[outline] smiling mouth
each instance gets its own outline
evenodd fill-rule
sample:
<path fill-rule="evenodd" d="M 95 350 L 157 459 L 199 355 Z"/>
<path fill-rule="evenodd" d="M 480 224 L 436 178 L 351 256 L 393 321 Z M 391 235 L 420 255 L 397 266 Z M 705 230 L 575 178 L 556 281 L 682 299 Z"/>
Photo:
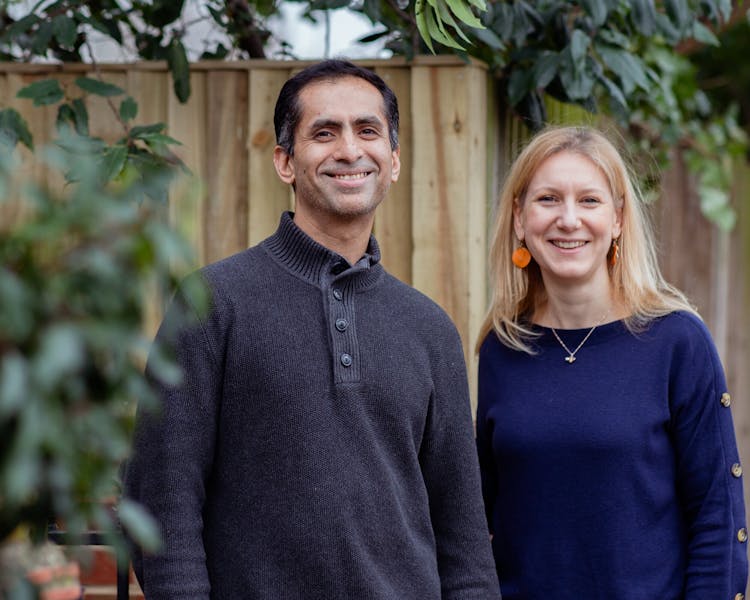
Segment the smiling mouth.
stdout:
<path fill-rule="evenodd" d="M 572 241 L 552 240 L 552 244 L 562 249 L 572 249 L 584 246 L 588 242 L 582 241 Z"/>
<path fill-rule="evenodd" d="M 346 181 L 351 181 L 358 180 L 366 178 L 369 174 L 369 172 L 358 172 L 360 173 L 340 174 L 331 174 L 330 176 L 337 180 Z"/>

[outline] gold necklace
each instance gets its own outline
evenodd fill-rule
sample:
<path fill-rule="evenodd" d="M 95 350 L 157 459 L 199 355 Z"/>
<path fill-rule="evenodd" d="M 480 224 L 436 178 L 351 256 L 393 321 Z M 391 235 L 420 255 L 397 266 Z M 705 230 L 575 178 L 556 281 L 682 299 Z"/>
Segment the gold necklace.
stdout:
<path fill-rule="evenodd" d="M 555 329 L 551 327 L 551 330 L 554 336 L 559 343 L 568 354 L 564 359 L 567 363 L 572 364 L 576 359 L 575 355 L 582 347 L 593 333 L 596 328 L 606 319 L 610 311 L 609 309 L 604 315 L 588 332 L 583 339 L 573 351 L 570 350 L 560 337 Z"/>

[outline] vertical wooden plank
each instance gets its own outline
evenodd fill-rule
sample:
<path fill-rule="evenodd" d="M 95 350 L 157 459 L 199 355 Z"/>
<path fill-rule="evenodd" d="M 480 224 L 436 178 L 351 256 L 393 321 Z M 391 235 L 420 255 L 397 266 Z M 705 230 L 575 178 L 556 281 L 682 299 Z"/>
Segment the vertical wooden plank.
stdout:
<path fill-rule="evenodd" d="M 143 71 L 132 67 L 125 76 L 126 88 L 128 92 L 138 104 L 138 114 L 133 124 L 143 124 L 166 123 L 166 117 L 168 96 L 171 92 L 167 84 L 167 75 L 165 71 Z M 154 336 L 163 317 L 164 304 L 168 298 L 163 295 L 169 291 L 157 289 L 155 286 L 145 292 L 149 299 L 144 317 L 144 329 L 149 338 Z M 103 116 L 112 120 L 111 111 Z M 168 216 L 166 211 L 163 218 L 167 220 Z M 117 128 L 121 128 L 121 124 L 117 123 Z M 105 135 L 111 133 L 107 130 Z M 107 127 L 103 123 L 101 127 Z"/>
<path fill-rule="evenodd" d="M 248 131 L 247 116 L 248 91 L 247 72 L 242 70 L 230 71 L 215 71 L 207 73 L 207 190 L 208 194 L 204 214 L 205 262 L 213 262 L 246 248 L 248 215 L 247 196 L 247 156 L 245 139 Z"/>
<path fill-rule="evenodd" d="M 383 265 L 394 276 L 407 283 L 412 284 L 412 256 L 413 252 L 412 225 L 411 179 L 413 174 L 412 153 L 411 79 L 409 68 L 385 67 L 375 69 L 378 73 L 395 93 L 398 99 L 400 121 L 399 136 L 401 171 L 399 181 L 392 185 L 387 198 L 377 210 L 374 231 L 380 245 Z"/>
<path fill-rule="evenodd" d="M 702 215 L 697 189 L 679 154 L 675 152 L 671 168 L 663 173 L 662 195 L 654 207 L 655 227 L 658 242 L 659 258 L 666 279 L 685 292 L 696 306 L 713 333 L 714 329 L 714 292 L 712 284 L 712 267 L 716 245 L 715 237 L 718 233 L 715 226 Z"/>
<path fill-rule="evenodd" d="M 462 338 L 473 390 L 476 374 L 475 358 L 472 348 L 485 300 L 486 220 L 486 164 L 482 154 L 486 146 L 486 76 L 479 76 L 475 71 L 478 67 L 456 67 L 414 66 L 412 77 L 412 111 L 414 136 L 413 223 L 414 252 L 413 269 L 414 285 L 438 302 L 454 320 Z"/>
<path fill-rule="evenodd" d="M 738 215 L 738 222 L 731 234 L 729 255 L 725 267 L 731 275 L 731 281 L 728 292 L 729 302 L 726 316 L 727 328 L 727 350 L 725 358 L 725 365 L 727 373 L 728 389 L 733 399 L 731 406 L 741 461 L 746 470 L 750 464 L 750 395 L 747 390 L 750 389 L 750 309 L 750 228 L 750 165 L 743 159 L 737 159 L 735 163 L 735 174 L 732 193 L 733 203 Z M 750 484 L 744 475 L 743 480 L 746 506 L 750 507 Z"/>
<path fill-rule="evenodd" d="M 289 186 L 283 183 L 277 176 L 273 163 L 273 152 L 275 145 L 275 135 L 273 119 L 275 104 L 279 91 L 288 77 L 288 71 L 276 69 L 253 69 L 249 76 L 249 113 L 248 117 L 249 129 L 246 148 L 248 156 L 248 206 L 247 241 L 248 245 L 255 245 L 273 233 L 277 228 L 281 212 L 292 208 L 292 198 Z"/>
<path fill-rule="evenodd" d="M 182 176 L 176 181 L 170 194 L 169 213 L 170 222 L 193 246 L 198 264 L 205 264 L 205 244 L 203 224 L 203 216 L 206 201 L 207 155 L 210 151 L 207 146 L 206 135 L 206 72 L 192 72 L 191 77 L 191 96 L 186 104 L 181 103 L 173 93 L 169 93 L 167 123 L 171 136 L 180 141 L 181 145 L 172 147 L 173 151 L 186 165 L 191 172 Z"/>
<path fill-rule="evenodd" d="M 31 74 L 20 72 L 9 72 L 6 77 L 5 100 L 4 107 L 13 108 L 21 114 L 25 120 L 33 140 L 35 150 L 41 148 L 49 143 L 52 138 L 46 124 L 47 107 L 40 107 L 34 106 L 31 100 L 16 97 L 19 91 L 33 82 L 48 78 L 47 74 L 38 72 Z M 46 183 L 47 170 L 30 149 L 18 144 L 16 151 L 20 164 L 14 176 L 17 182 L 26 182 L 31 181 L 41 185 Z M 8 219 L 9 225 L 21 222 L 28 214 L 29 206 L 17 197 L 8 202 L 2 216 Z"/>
<path fill-rule="evenodd" d="M 465 200 L 468 211 L 467 229 L 465 233 L 465 243 L 467 247 L 467 304 L 468 328 L 464 343 L 472 400 L 472 408 L 476 410 L 478 358 L 473 349 L 487 308 L 487 246 L 488 206 L 490 200 L 488 196 L 488 185 L 489 175 L 486 162 L 488 126 L 487 89 L 489 85 L 488 73 L 483 69 L 476 67 L 468 69 L 467 76 L 468 104 L 465 119 L 468 141 L 468 151 L 465 158 L 466 196 Z"/>

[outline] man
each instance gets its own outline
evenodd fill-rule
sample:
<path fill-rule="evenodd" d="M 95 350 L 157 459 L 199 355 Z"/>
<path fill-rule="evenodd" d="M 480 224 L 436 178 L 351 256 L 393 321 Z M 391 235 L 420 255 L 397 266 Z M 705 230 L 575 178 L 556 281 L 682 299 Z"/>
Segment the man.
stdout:
<path fill-rule="evenodd" d="M 296 212 L 283 214 L 278 232 L 257 246 L 202 270 L 212 290 L 212 310 L 198 325 L 178 332 L 174 344 L 185 378 L 179 387 L 161 389 L 162 418 L 141 414 L 126 480 L 126 493 L 150 509 L 161 524 L 165 544 L 161 554 L 134 557 L 134 565 L 147 599 L 380 600 L 497 599 L 499 592 L 481 498 L 464 363 L 459 338 L 450 320 L 432 301 L 384 272 L 376 240 L 371 236 L 375 210 L 399 175 L 398 110 L 395 95 L 377 75 L 347 62 L 335 60 L 314 64 L 287 81 L 274 110 L 277 141 L 273 160 L 280 179 L 294 187 Z"/>

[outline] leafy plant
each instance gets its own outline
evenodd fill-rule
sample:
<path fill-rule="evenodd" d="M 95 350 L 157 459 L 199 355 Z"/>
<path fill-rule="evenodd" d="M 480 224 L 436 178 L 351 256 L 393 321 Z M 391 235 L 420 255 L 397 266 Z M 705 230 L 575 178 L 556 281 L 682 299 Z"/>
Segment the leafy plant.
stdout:
<path fill-rule="evenodd" d="M 167 295 L 194 265 L 191 246 L 168 225 L 165 213 L 169 182 L 184 168 L 168 148 L 177 142 L 163 133 L 164 125 L 131 126 L 138 106 L 127 96 L 116 106 L 113 99 L 123 95 L 123 90 L 94 78 L 77 78 L 74 93 L 53 79 L 35 82 L 18 93 L 38 105 L 58 104 L 58 136 L 51 146 L 35 149 L 35 158 L 67 183 L 62 187 L 46 188 L 33 181 L 18 181 L 17 143 L 35 148 L 26 124 L 15 110 L 0 110 L 0 210 L 22 205 L 25 215 L 13 224 L 4 223 L 0 242 L 0 541 L 19 527 L 27 527 L 34 542 L 44 540 L 50 520 L 56 521 L 74 538 L 91 526 L 105 533 L 112 544 L 124 544 L 119 527 L 146 548 L 154 548 L 159 538 L 149 515 L 127 500 L 116 505 L 119 463 L 128 455 L 135 403 L 153 402 L 143 371 L 144 357 L 152 342 L 144 327 L 144 317 L 160 295 Z M 110 144 L 89 135 L 86 101 L 90 93 L 107 98 L 123 127 L 123 136 Z M 155 376 L 174 383 L 181 374 L 169 355 L 158 346 L 153 349 Z M 182 286 L 196 307 L 207 307 L 206 291 L 198 280 L 190 278 Z"/>

